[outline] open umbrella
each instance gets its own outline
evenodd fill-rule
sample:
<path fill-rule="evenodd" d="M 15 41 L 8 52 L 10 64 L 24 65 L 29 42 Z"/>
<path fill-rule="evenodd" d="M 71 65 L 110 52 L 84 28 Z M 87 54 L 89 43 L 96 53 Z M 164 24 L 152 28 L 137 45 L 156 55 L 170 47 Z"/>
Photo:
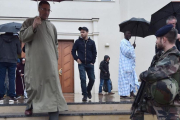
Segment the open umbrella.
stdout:
<path fill-rule="evenodd" d="M 152 35 L 149 30 L 150 23 L 143 18 L 134 18 L 134 17 L 130 19 L 121 23 L 120 25 L 119 23 L 120 31 L 121 32 L 130 31 L 132 36 L 135 36 L 135 40 L 136 40 L 136 36 L 140 37 L 144 37 L 143 38 L 147 36 Z M 134 42 L 135 44 L 135 41 Z"/>
<path fill-rule="evenodd" d="M 165 6 L 153 14 L 151 15 L 150 30 L 153 34 L 154 33 L 163 26 L 166 25 L 166 19 L 170 16 L 175 16 L 177 19 L 177 21 L 180 21 L 180 2 L 171 2 Z M 177 29 L 180 28 L 180 24 L 175 25 L 177 26 Z"/>
<path fill-rule="evenodd" d="M 0 32 L 6 32 L 15 33 L 19 32 L 20 29 L 22 25 L 21 23 L 11 22 L 12 23 L 8 23 L 0 25 Z"/>

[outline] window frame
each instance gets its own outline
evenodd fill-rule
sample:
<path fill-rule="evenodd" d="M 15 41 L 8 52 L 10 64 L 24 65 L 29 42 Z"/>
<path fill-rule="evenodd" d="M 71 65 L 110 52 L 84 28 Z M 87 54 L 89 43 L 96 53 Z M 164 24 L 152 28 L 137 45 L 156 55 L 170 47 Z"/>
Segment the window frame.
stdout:
<path fill-rule="evenodd" d="M 90 0 L 92 1 L 88 0 L 74 0 L 72 1 L 85 2 L 115 2 L 115 0 L 107 1 L 95 0 Z"/>

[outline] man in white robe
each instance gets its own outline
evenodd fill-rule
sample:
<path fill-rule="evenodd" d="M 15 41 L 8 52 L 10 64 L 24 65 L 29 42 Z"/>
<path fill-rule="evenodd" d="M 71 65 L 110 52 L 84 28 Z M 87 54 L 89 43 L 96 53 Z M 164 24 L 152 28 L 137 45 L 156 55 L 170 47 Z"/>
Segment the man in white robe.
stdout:
<path fill-rule="evenodd" d="M 125 37 L 122 41 L 121 39 L 120 50 L 119 69 L 118 87 L 118 92 L 122 99 L 123 98 L 130 98 L 128 97 L 129 95 L 131 99 L 132 98 L 136 96 L 134 94 L 136 91 L 135 85 L 139 86 L 137 76 L 135 70 L 135 52 L 134 50 L 136 46 L 134 43 L 132 47 L 131 43 L 129 41 L 131 37 L 131 33 L 130 31 L 126 31 L 124 34 L 124 38 Z"/>

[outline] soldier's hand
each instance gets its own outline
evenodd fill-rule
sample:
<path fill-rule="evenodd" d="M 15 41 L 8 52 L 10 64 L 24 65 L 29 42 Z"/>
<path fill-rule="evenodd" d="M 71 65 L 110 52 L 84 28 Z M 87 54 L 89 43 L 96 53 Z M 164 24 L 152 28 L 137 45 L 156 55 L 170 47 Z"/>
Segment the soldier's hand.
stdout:
<path fill-rule="evenodd" d="M 180 34 L 177 34 L 177 39 L 180 39 Z"/>
<path fill-rule="evenodd" d="M 180 34 L 179 35 L 178 33 L 177 38 L 180 42 Z"/>
<path fill-rule="evenodd" d="M 145 79 L 141 79 L 137 81 L 143 82 L 141 81 L 147 81 Z"/>
<path fill-rule="evenodd" d="M 37 28 L 37 26 L 41 24 L 41 18 L 40 17 L 36 17 L 34 20 L 33 25 L 33 29 Z"/>
<path fill-rule="evenodd" d="M 147 80 L 145 80 L 146 72 L 148 71 L 146 71 L 142 72 L 139 76 L 139 77 L 141 80 L 142 82 L 142 80 L 145 81 Z"/>

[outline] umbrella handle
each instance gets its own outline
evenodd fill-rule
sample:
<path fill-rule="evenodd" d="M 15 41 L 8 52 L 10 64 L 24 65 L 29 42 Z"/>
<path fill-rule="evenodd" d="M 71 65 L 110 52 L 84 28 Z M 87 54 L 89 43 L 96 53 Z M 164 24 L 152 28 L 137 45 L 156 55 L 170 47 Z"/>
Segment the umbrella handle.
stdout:
<path fill-rule="evenodd" d="M 136 43 L 136 35 L 135 38 L 133 45 L 133 46 L 135 50 L 136 45 L 135 41 Z"/>
<path fill-rule="evenodd" d="M 136 30 L 136 34 L 137 36 L 137 30 L 139 26 L 139 22 L 138 21 Z M 136 40 L 136 35 L 135 37 L 134 43 L 135 45 Z"/>
<path fill-rule="evenodd" d="M 134 43 L 135 45 L 136 39 L 136 35 L 135 38 Z"/>

